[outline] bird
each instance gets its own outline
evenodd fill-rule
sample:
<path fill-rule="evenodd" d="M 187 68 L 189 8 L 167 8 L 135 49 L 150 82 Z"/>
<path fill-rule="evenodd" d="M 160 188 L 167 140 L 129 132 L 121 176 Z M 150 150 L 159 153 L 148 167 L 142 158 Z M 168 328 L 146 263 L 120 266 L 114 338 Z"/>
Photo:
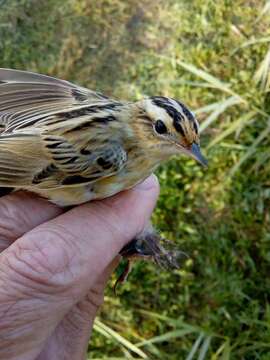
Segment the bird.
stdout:
<path fill-rule="evenodd" d="M 207 162 L 200 151 L 199 124 L 194 114 L 184 103 L 173 98 L 158 96 L 145 97 L 137 101 L 120 101 L 67 81 L 48 76 L 26 71 L 0 68 L 0 187 L 2 192 L 25 190 L 35 193 L 62 207 L 74 206 L 93 200 L 100 200 L 133 187 L 148 177 L 162 163 L 168 160 L 171 156 L 184 154 L 198 161 L 201 165 L 206 166 Z M 151 225 L 120 251 L 120 255 L 130 260 L 140 258 L 150 258 L 162 266 L 177 266 L 175 252 L 167 250 L 161 243 L 161 237 Z M 120 279 L 124 281 L 130 269 L 130 261 Z"/>

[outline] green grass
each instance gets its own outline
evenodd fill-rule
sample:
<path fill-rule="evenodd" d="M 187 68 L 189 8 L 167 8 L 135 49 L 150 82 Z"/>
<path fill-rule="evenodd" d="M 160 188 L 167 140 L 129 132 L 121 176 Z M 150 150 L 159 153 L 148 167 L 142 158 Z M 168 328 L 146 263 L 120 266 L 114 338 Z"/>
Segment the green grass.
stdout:
<path fill-rule="evenodd" d="M 208 171 L 200 169 L 193 161 L 184 158 L 172 160 L 169 164 L 160 168 L 158 172 L 162 191 L 154 217 L 155 224 L 166 237 L 175 241 L 189 256 L 180 270 L 169 273 L 163 272 L 152 264 L 138 263 L 126 284 L 120 290 L 117 298 L 108 287 L 105 302 L 96 325 L 89 349 L 89 359 L 198 359 L 225 360 L 229 359 L 264 360 L 270 359 L 270 277 L 270 222 L 269 218 L 270 196 L 270 157 L 269 153 L 270 111 L 270 32 L 269 28 L 270 12 L 269 2 L 257 0 L 147 0 L 143 2 L 132 0 L 69 0 L 64 2 L 59 0 L 0 0 L 0 44 L 1 66 L 33 70 L 58 76 L 104 92 L 115 97 L 133 99 L 146 95 L 163 95 L 179 98 L 195 110 L 202 125 L 202 144 L 209 160 Z"/>

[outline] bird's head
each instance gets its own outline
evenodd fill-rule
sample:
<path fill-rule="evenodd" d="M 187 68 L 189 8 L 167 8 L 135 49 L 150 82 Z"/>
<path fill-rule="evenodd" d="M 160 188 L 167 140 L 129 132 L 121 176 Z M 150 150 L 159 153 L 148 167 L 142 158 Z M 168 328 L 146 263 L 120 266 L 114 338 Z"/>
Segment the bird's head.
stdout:
<path fill-rule="evenodd" d="M 156 96 L 139 101 L 140 107 L 145 115 L 143 121 L 148 131 L 147 132 L 149 136 L 155 144 L 155 146 L 165 153 L 176 154 L 180 152 L 185 154 L 197 160 L 201 165 L 206 166 L 207 162 L 200 152 L 199 137 L 198 131 L 199 127 L 198 123 L 193 113 L 182 103 L 176 100 L 166 97 Z"/>

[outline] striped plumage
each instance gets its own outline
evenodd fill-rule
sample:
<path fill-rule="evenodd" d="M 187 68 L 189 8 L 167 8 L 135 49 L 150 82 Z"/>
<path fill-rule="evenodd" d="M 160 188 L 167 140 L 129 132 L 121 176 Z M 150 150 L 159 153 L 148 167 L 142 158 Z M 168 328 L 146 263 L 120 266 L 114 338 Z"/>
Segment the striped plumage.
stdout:
<path fill-rule="evenodd" d="M 159 164 L 173 155 L 184 153 L 196 159 L 202 164 L 206 163 L 200 152 L 199 143 L 198 124 L 194 116 L 185 105 L 173 99 L 158 96 L 144 99 L 137 102 L 122 102 L 110 99 L 103 95 L 65 81 L 38 74 L 14 70 L 0 69 L 0 193 L 6 193 L 8 188 L 16 190 L 23 189 L 34 192 L 61 206 L 74 205 L 94 199 L 102 199 L 133 186 L 151 174 Z M 160 242 L 160 236 L 150 227 L 119 252 L 124 256 L 130 258 L 137 255 L 151 257 L 160 265 L 177 266 L 177 252 L 165 251 Z M 124 275 L 128 273 L 127 268 Z"/>
<path fill-rule="evenodd" d="M 203 161 L 198 152 L 199 137 L 198 132 L 198 124 L 193 114 L 181 103 L 175 100 L 163 97 L 147 98 L 134 103 L 117 101 L 65 81 L 38 74 L 0 68 L 0 122 L 2 131 L 0 135 L 0 187 L 9 187 L 33 191 L 60 205 L 74 205 L 93 199 L 101 199 L 133 186 L 148 176 L 160 162 L 168 159 L 171 155 L 183 152 Z"/>

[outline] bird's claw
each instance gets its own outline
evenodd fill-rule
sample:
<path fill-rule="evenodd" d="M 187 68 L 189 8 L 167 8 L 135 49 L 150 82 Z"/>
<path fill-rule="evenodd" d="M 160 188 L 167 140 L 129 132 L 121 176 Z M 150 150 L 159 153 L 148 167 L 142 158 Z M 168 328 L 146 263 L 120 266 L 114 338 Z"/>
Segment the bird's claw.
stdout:
<path fill-rule="evenodd" d="M 122 248 L 120 253 L 124 258 L 128 259 L 128 263 L 116 281 L 114 287 L 114 292 L 116 292 L 116 288 L 119 283 L 125 282 L 131 270 L 132 265 L 130 264 L 137 259 L 152 260 L 159 266 L 168 270 L 171 269 L 179 269 L 180 265 L 180 261 L 183 257 L 187 257 L 187 255 L 181 251 L 172 246 L 172 242 L 168 240 L 163 238 L 156 232 L 153 230 L 151 231 L 145 232 L 138 236 Z"/>

